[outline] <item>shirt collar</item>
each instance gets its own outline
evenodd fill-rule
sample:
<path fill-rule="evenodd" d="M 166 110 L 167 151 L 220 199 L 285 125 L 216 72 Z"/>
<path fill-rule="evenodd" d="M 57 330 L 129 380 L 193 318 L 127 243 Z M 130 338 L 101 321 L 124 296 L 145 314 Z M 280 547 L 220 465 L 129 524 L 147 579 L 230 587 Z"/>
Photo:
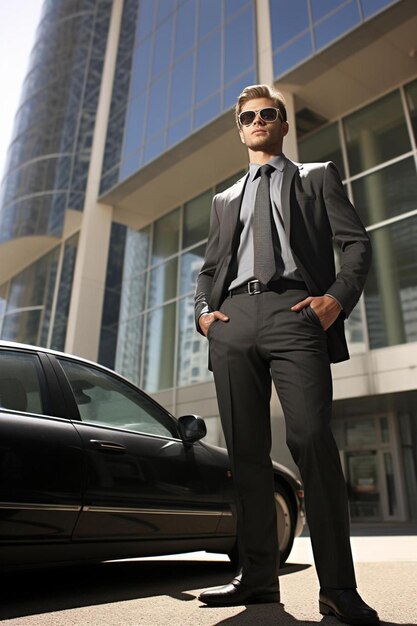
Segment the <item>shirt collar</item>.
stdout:
<path fill-rule="evenodd" d="M 286 156 L 282 152 L 279 156 L 278 154 L 268 161 L 269 165 L 282 172 L 284 169 L 287 162 Z M 254 163 L 250 163 L 249 168 L 249 177 L 251 181 L 254 181 L 258 174 L 261 165 Z"/>

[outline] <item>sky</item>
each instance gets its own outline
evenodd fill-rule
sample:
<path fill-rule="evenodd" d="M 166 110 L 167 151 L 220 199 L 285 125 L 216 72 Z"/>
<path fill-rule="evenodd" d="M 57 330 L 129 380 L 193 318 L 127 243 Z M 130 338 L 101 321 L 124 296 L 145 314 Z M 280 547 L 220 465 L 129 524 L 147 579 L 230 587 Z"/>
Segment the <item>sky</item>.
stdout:
<path fill-rule="evenodd" d="M 22 85 L 27 71 L 31 52 L 34 42 L 37 28 L 40 18 L 43 0 L 0 0 L 0 85 L 1 89 L 0 104 L 0 181 L 3 177 L 6 157 L 12 134 L 14 117 L 19 105 Z"/>

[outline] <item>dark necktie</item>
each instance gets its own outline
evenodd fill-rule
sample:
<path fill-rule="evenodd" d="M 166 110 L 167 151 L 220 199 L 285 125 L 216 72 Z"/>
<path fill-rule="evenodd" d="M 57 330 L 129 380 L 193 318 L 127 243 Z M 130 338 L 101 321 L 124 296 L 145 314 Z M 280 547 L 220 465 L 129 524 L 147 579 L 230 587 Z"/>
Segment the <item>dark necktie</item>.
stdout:
<path fill-rule="evenodd" d="M 274 254 L 271 220 L 270 183 L 270 174 L 275 168 L 267 164 L 259 168 L 261 178 L 258 187 L 255 200 L 253 224 L 254 264 L 254 275 L 259 281 L 265 285 L 269 282 L 276 272 L 276 266 Z"/>

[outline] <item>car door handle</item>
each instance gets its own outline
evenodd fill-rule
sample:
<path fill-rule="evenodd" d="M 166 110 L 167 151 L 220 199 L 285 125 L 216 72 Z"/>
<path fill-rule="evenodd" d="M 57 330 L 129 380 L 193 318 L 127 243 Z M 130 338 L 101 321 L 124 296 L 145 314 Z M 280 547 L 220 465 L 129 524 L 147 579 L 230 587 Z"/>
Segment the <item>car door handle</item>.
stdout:
<path fill-rule="evenodd" d="M 106 452 L 118 454 L 124 454 L 127 450 L 125 446 L 116 442 L 100 440 L 96 440 L 92 439 L 90 443 L 93 448 L 101 451 Z"/>

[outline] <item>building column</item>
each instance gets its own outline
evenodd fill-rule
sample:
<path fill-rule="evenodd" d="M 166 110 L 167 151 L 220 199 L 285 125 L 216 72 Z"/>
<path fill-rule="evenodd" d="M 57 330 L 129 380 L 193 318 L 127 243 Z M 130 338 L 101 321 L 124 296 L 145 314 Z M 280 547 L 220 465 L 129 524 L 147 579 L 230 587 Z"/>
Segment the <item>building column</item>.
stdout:
<path fill-rule="evenodd" d="M 271 31 L 269 4 L 270 0 L 256 0 L 256 23 L 257 45 L 257 60 L 258 80 L 260 84 L 274 85 L 274 78 Z M 286 101 L 287 117 L 289 125 L 289 132 L 284 141 L 284 151 L 286 156 L 291 159 L 297 161 L 298 157 L 297 137 L 296 133 L 294 95 L 287 90 L 281 89 L 278 82 L 276 86 L 283 95 Z"/>
<path fill-rule="evenodd" d="M 108 251 L 112 220 L 112 207 L 97 202 L 110 108 L 123 9 L 123 0 L 113 0 L 103 72 L 92 145 L 84 208 L 81 225 L 79 242 L 75 267 L 65 346 L 65 351 L 93 360 L 97 360 L 98 354 L 106 275 Z"/>

